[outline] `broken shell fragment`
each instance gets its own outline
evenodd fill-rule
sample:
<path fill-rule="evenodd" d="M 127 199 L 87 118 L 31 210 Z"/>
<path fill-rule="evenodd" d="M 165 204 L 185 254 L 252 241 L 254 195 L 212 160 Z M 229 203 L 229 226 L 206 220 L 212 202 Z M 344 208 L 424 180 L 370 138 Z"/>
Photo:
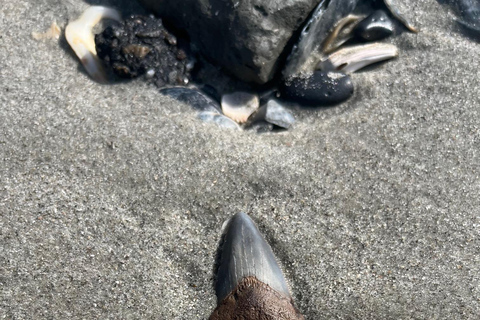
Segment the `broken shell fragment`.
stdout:
<path fill-rule="evenodd" d="M 257 95 L 245 92 L 233 92 L 235 93 L 227 94 L 223 95 L 221 101 L 222 110 L 225 115 L 240 124 L 245 123 L 248 119 L 259 107 L 259 99 Z"/>
<path fill-rule="evenodd" d="M 59 26 L 57 24 L 55 20 L 48 29 L 44 32 L 32 32 L 32 37 L 36 40 L 51 39 L 58 40 L 60 36 L 61 32 L 61 30 Z"/>
<path fill-rule="evenodd" d="M 410 20 L 406 17 L 405 12 L 409 12 L 410 13 L 415 11 L 410 7 L 406 7 L 412 5 L 410 4 L 411 3 L 407 4 L 402 3 L 405 1 L 391 0 L 384 0 L 384 2 L 387 7 L 394 17 L 400 21 L 408 30 L 414 33 L 418 33 L 418 29 L 414 26 L 413 25 Z"/>
<path fill-rule="evenodd" d="M 322 45 L 322 50 L 324 53 L 328 53 L 332 52 L 346 42 L 352 38 L 354 34 L 354 30 L 359 22 L 362 21 L 362 17 L 355 15 L 349 15 L 341 19 L 336 25 L 333 30 L 330 34 L 325 40 Z"/>
<path fill-rule="evenodd" d="M 392 20 L 388 16 L 385 11 L 381 10 L 377 10 L 360 22 L 356 26 L 354 31 L 356 35 L 365 40 L 370 41 L 380 40 L 385 38 L 393 34 L 394 30 L 394 26 Z"/>
<path fill-rule="evenodd" d="M 338 50 L 329 56 L 326 65 L 333 66 L 334 69 L 346 73 L 352 73 L 368 65 L 382 61 L 394 58 L 398 56 L 398 50 L 396 46 L 390 44 L 375 43 L 363 45 L 348 47 Z M 321 62 L 317 68 L 322 69 L 325 63 Z"/>
<path fill-rule="evenodd" d="M 218 263 L 217 279 L 215 287 L 218 301 L 218 305 L 210 317 L 210 320 L 248 319 L 255 320 L 267 319 L 272 320 L 299 320 L 304 319 L 294 305 L 285 280 L 271 249 L 262 236 L 254 223 L 246 213 L 239 213 L 230 219 L 227 223 Z"/>
<path fill-rule="evenodd" d="M 78 19 L 69 23 L 65 30 L 65 36 L 67 41 L 84 66 L 89 75 L 96 81 L 104 83 L 107 79 L 103 66 L 98 58 L 95 46 L 94 36 L 92 28 L 103 19 L 112 19 L 117 21 L 121 21 L 120 13 L 116 10 L 101 6 L 92 6 L 87 9 Z"/>

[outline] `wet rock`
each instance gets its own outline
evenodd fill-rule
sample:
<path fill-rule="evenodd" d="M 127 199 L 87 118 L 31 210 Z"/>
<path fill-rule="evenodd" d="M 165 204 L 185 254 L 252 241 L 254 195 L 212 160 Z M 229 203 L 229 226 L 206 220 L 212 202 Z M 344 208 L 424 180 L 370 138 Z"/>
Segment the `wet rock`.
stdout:
<path fill-rule="evenodd" d="M 223 115 L 214 112 L 204 111 L 205 112 L 200 112 L 196 117 L 203 121 L 209 123 L 214 123 L 220 127 L 226 129 L 241 130 L 240 126 L 234 121 Z"/>
<path fill-rule="evenodd" d="M 132 16 L 121 22 L 108 27 L 94 38 L 98 56 L 110 67 L 117 76 L 124 78 L 134 78 L 144 74 L 159 87 L 167 85 L 184 85 L 188 83 L 190 78 L 187 55 L 186 51 L 177 47 L 177 39 L 164 28 L 160 19 L 142 16 Z"/>
<path fill-rule="evenodd" d="M 330 105 L 337 104 L 346 100 L 351 97 L 354 91 L 354 87 L 350 77 L 342 73 L 336 72 L 315 71 L 313 74 L 305 76 L 306 75 L 301 75 L 294 77 L 289 77 L 283 84 L 281 88 L 282 96 L 284 98 L 299 103 L 307 105 Z"/>
<path fill-rule="evenodd" d="M 267 122 L 275 125 L 282 128 L 287 129 L 291 127 L 295 121 L 295 120 L 292 114 L 276 100 L 272 99 L 268 101 L 268 103 L 261 107 L 256 114 L 252 117 L 252 122 L 255 122 L 263 120 Z"/>
<path fill-rule="evenodd" d="M 221 114 L 221 109 L 218 103 L 214 100 L 194 87 L 171 87 L 169 88 L 164 88 L 160 90 L 160 94 L 161 93 L 168 96 L 185 103 L 192 107 L 195 110 L 201 112 L 208 112 L 212 113 Z"/>
<path fill-rule="evenodd" d="M 222 105 L 222 110 L 225 115 L 238 123 L 245 123 L 252 114 L 258 110 L 259 106 L 259 99 L 257 95 L 245 92 L 235 92 L 230 94 L 226 94 L 222 96 L 221 107 Z"/>
<path fill-rule="evenodd" d="M 382 39 L 392 35 L 394 31 L 394 26 L 392 20 L 388 16 L 385 11 L 381 10 L 377 10 L 363 20 L 356 26 L 354 31 L 357 36 L 365 40 L 370 41 L 374 41 Z"/>
<path fill-rule="evenodd" d="M 177 27 L 186 31 L 189 35 L 192 42 L 201 53 L 208 59 L 223 66 L 226 70 L 243 80 L 258 83 L 264 83 L 271 80 L 278 67 L 278 60 L 295 31 L 302 25 L 319 1 L 315 0 L 280 1 L 276 0 L 182 0 L 139 0 L 157 14 Z"/>

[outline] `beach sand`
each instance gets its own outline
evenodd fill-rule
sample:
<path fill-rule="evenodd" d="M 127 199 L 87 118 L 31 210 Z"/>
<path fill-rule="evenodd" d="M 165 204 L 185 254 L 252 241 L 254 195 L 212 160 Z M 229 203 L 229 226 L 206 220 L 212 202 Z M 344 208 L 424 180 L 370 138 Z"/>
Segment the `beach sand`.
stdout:
<path fill-rule="evenodd" d="M 35 0 L 2 0 L 0 19 L 0 319 L 206 319 L 216 306 L 213 266 L 223 221 L 241 210 L 249 213 L 269 241 L 284 271 L 297 306 L 308 319 L 478 319 L 480 307 L 480 44 L 460 34 L 447 8 L 432 0 L 415 1 L 414 23 L 422 30 L 417 34 L 406 33 L 386 41 L 399 46 L 400 57 L 371 70 L 352 75 L 357 88 L 353 99 L 334 108 L 294 109 L 296 127 L 286 132 L 258 134 L 254 131 L 230 131 L 199 121 L 190 107 L 159 94 L 156 88 L 137 81 L 101 86 L 88 78 L 63 40 L 33 40 L 31 33 L 46 31 L 54 20 L 63 28 L 89 5 L 85 1 Z M 129 1 L 110 1 L 122 5 L 124 14 L 142 11 L 134 4 L 124 6 Z M 91 4 L 110 4 L 106 1 L 87 1 Z"/>

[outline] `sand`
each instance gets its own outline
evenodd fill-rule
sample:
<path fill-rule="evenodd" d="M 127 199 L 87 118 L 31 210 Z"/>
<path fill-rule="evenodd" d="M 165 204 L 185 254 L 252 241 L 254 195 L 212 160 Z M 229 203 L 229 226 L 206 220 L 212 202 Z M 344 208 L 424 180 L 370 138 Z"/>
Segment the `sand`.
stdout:
<path fill-rule="evenodd" d="M 99 86 L 87 77 L 63 40 L 35 40 L 30 33 L 47 30 L 55 20 L 62 29 L 89 5 L 85 1 L 35 0 L 1 0 L 0 19 L 0 319 L 206 319 L 217 304 L 213 286 L 213 264 L 223 222 L 237 211 L 249 212 L 271 245 L 287 277 L 296 305 L 307 319 L 477 319 L 480 312 L 480 89 L 479 74 L 480 44 L 460 34 L 447 8 L 432 0 L 414 1 L 414 21 L 422 31 L 418 34 L 405 33 L 388 41 L 400 47 L 401 57 L 372 70 L 355 74 L 356 92 L 350 101 L 334 108 L 294 109 L 296 126 L 287 132 L 258 134 L 254 131 L 230 131 L 197 120 L 190 107 L 160 95 L 156 88 L 138 81 Z M 110 1 L 123 7 L 123 13 L 140 12 L 139 7 L 126 1 Z M 106 1 L 87 1 L 94 4 L 110 4 Z"/>

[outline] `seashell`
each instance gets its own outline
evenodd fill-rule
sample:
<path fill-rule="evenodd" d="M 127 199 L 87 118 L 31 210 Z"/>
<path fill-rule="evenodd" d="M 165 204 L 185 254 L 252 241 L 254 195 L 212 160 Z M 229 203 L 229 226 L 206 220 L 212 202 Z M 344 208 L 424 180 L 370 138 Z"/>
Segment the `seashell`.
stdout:
<path fill-rule="evenodd" d="M 376 43 L 347 47 L 339 50 L 331 54 L 328 58 L 328 64 L 332 66 L 336 70 L 347 74 L 352 73 L 368 65 L 382 61 L 394 58 L 398 56 L 398 48 L 395 46 L 390 44 Z M 318 67 L 319 69 L 326 70 L 322 67 L 326 63 L 322 63 Z"/>
<path fill-rule="evenodd" d="M 362 16 L 353 15 L 349 15 L 341 19 L 336 25 L 333 30 L 330 34 L 324 41 L 322 45 L 322 52 L 329 53 L 333 51 L 349 40 L 355 35 L 353 31 L 358 23 L 362 20 Z"/>
<path fill-rule="evenodd" d="M 418 28 L 414 27 L 410 20 L 405 16 L 405 12 L 403 12 L 400 8 L 399 10 L 401 3 L 402 5 L 402 1 L 394 0 L 384 0 L 384 2 L 387 7 L 394 17 L 400 21 L 407 29 L 414 33 L 418 33 Z M 404 9 L 404 11 L 414 11 L 410 8 L 406 8 L 408 9 Z M 403 5 L 402 8 L 403 10 Z"/>
<path fill-rule="evenodd" d="M 171 97 L 187 104 L 195 110 L 202 112 L 206 111 L 212 113 L 221 114 L 221 109 L 217 102 L 194 87 L 171 87 L 167 88 L 160 89 L 160 93 Z"/>
<path fill-rule="evenodd" d="M 58 40 L 60 36 L 61 32 L 61 30 L 59 26 L 57 24 L 55 20 L 48 29 L 44 32 L 32 32 L 32 38 L 36 40 L 51 39 Z"/>
<path fill-rule="evenodd" d="M 303 29 L 297 42 L 289 56 L 285 67 L 283 71 L 283 76 L 287 78 L 309 70 L 312 70 L 317 61 L 311 61 L 312 54 L 321 44 L 341 18 L 348 16 L 355 8 L 359 0 L 321 0 L 313 12 L 311 17 Z"/>
<path fill-rule="evenodd" d="M 95 25 L 103 19 L 112 19 L 117 21 L 121 21 L 120 13 L 116 10 L 101 6 L 93 6 L 86 9 L 78 19 L 69 23 L 66 27 L 65 32 L 65 36 L 67 41 L 83 65 L 90 76 L 95 80 L 102 83 L 107 81 L 106 73 L 99 59 L 98 58 L 95 46 L 94 35 L 92 30 Z"/>
<path fill-rule="evenodd" d="M 245 123 L 248 119 L 259 107 L 259 99 L 257 95 L 245 92 L 233 92 L 235 93 L 227 94 L 223 95 L 221 101 L 222 110 L 225 115 L 240 124 Z"/>

